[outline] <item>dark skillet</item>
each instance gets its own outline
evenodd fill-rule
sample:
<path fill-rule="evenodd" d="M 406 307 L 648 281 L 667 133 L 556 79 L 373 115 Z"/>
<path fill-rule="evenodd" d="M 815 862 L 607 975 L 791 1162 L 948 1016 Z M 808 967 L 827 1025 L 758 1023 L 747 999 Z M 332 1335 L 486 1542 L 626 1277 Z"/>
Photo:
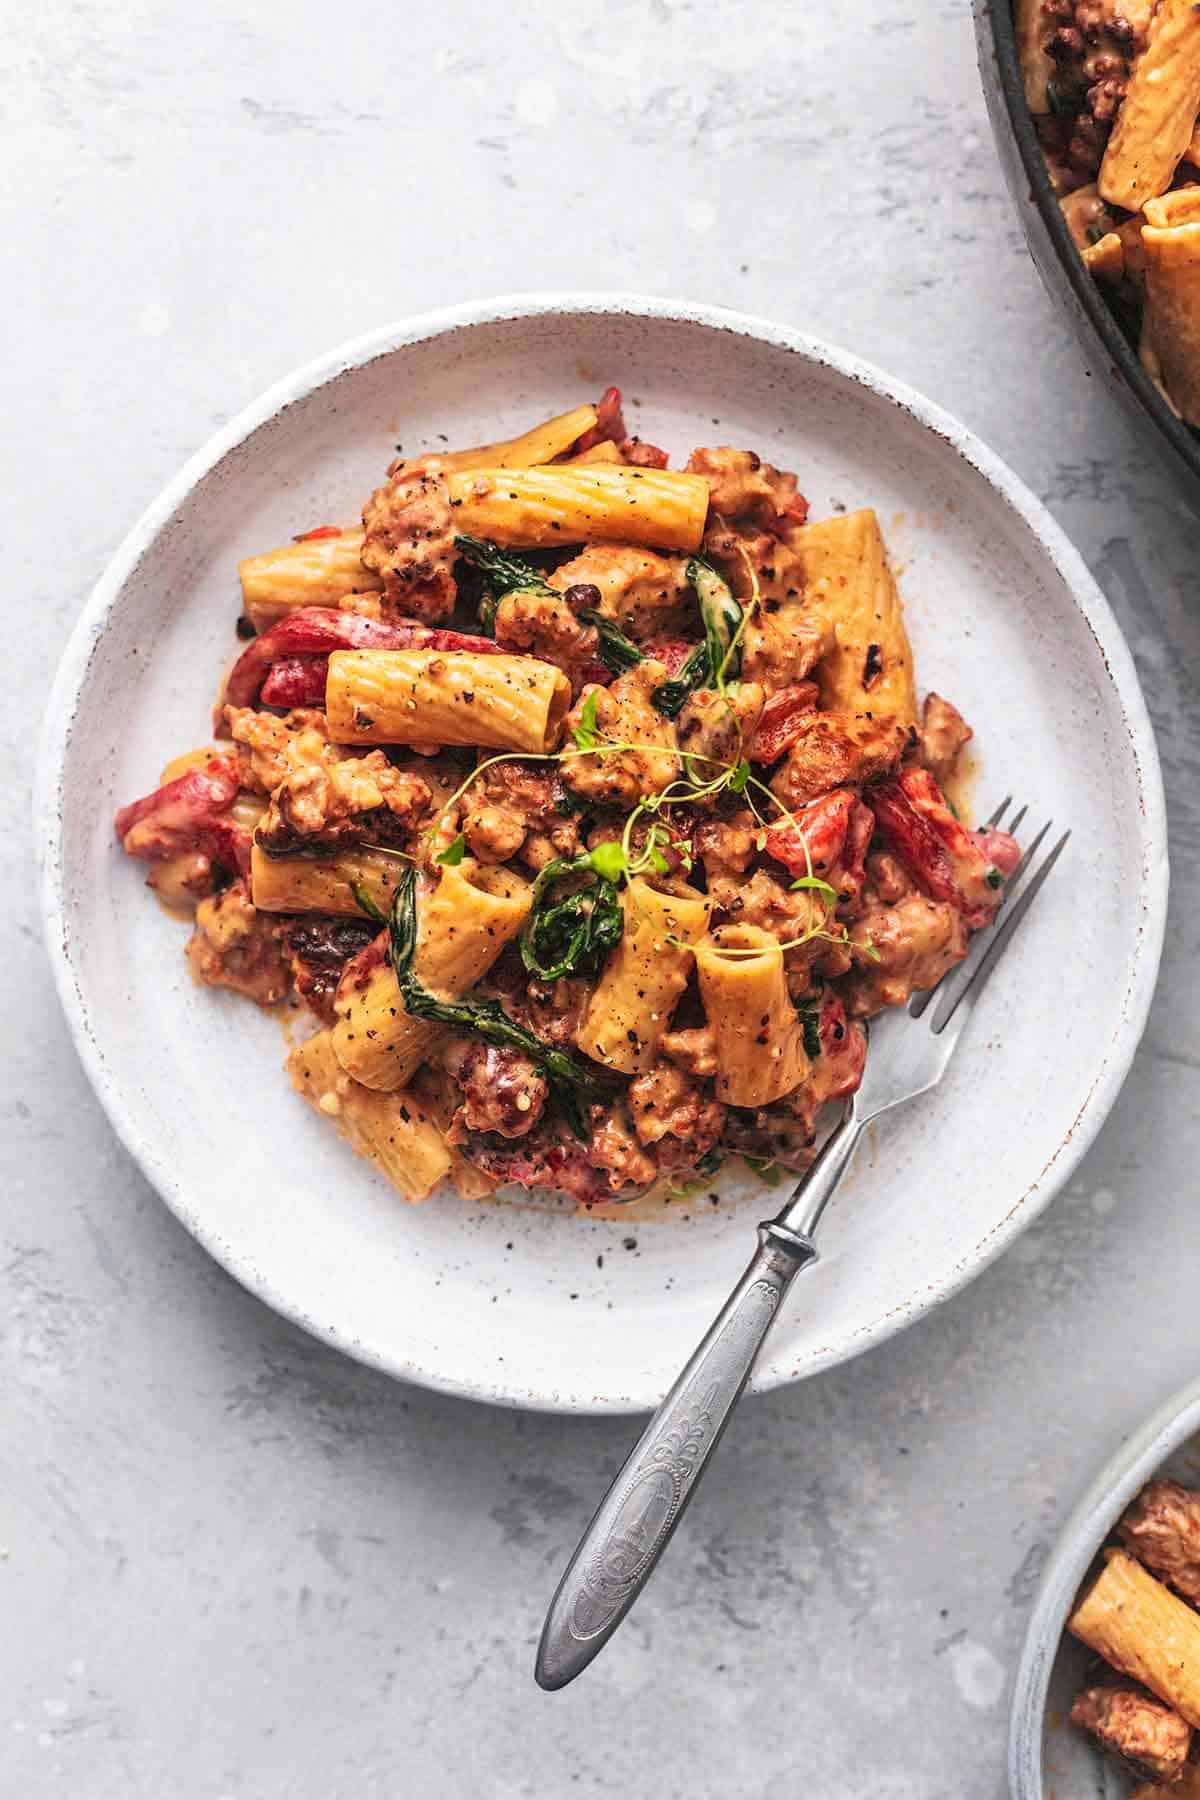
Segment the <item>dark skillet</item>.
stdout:
<path fill-rule="evenodd" d="M 1142 441 L 1159 455 L 1175 477 L 1188 504 L 1200 513 L 1200 437 L 1175 416 L 1148 375 L 1082 262 L 1050 184 L 1024 94 L 1010 0 L 973 0 L 978 58 L 988 108 L 1005 175 L 1022 220 L 1031 253 L 1048 292 L 1068 312 L 1089 365 L 1107 372 Z"/>

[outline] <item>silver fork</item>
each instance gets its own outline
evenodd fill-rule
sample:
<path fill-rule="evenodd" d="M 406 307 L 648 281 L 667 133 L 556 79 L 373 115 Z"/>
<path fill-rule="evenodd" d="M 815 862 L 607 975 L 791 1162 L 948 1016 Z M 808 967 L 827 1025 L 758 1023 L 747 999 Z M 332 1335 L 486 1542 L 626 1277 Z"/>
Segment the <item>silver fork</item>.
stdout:
<path fill-rule="evenodd" d="M 1037 866 L 1033 862 L 1050 829 L 1049 822 L 1035 835 L 1005 886 L 1003 917 L 991 929 L 977 934 L 967 958 L 932 989 L 917 995 L 909 1006 L 872 1020 L 863 1081 L 817 1158 L 776 1218 L 758 1226 L 759 1246 L 737 1286 L 649 1423 L 594 1515 L 558 1585 L 545 1621 L 535 1666 L 536 1681 L 546 1690 L 560 1689 L 582 1672 L 614 1633 L 644 1586 L 677 1526 L 751 1373 L 765 1338 L 797 1273 L 818 1258 L 813 1234 L 870 1121 L 938 1085 L 980 993 L 1071 836 L 1065 831 Z M 1006 797 L 987 824 L 1000 826 L 1012 801 Z M 1007 826 L 1015 833 L 1026 813 L 1022 807 Z"/>

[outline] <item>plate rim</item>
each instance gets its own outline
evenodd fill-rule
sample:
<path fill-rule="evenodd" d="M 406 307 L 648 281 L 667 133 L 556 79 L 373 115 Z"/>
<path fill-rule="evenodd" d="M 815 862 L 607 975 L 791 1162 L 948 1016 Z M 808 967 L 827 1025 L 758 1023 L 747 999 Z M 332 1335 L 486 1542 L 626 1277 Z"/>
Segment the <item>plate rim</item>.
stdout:
<path fill-rule="evenodd" d="M 1010 1714 L 1008 1757 L 1010 1789 L 1014 1800 L 1045 1800 L 1043 1744 L 1046 1698 L 1071 1602 L 1112 1525 L 1152 1473 L 1200 1429 L 1200 1382 L 1197 1378 L 1164 1402 L 1138 1430 L 1124 1440 L 1089 1482 L 1061 1528 L 1035 1596 L 1016 1671 Z"/>
<path fill-rule="evenodd" d="M 598 1415 L 648 1410 L 654 1396 L 537 1393 L 495 1380 L 466 1380 L 357 1338 L 334 1321 L 315 1318 L 276 1286 L 268 1271 L 244 1263 L 192 1207 L 182 1183 L 144 1135 L 94 1033 L 68 941 L 63 831 L 64 775 L 76 713 L 93 656 L 127 579 L 203 478 L 256 430 L 340 375 L 404 347 L 479 326 L 557 316 L 615 316 L 702 327 L 789 351 L 892 402 L 976 471 L 1033 538 L 1066 584 L 1093 637 L 1110 676 L 1133 754 L 1140 802 L 1138 828 L 1144 874 L 1143 911 L 1121 1015 L 1083 1104 L 1039 1176 L 942 1280 L 922 1285 L 885 1314 L 791 1368 L 763 1368 L 751 1382 L 752 1391 L 766 1392 L 854 1357 L 911 1324 L 964 1287 L 1046 1206 L 1090 1147 L 1117 1096 L 1141 1039 L 1155 988 L 1165 929 L 1168 873 L 1164 791 L 1154 734 L 1133 659 L 1108 601 L 1065 532 L 1015 472 L 952 414 L 861 358 L 803 332 L 759 316 L 678 298 L 592 290 L 527 292 L 477 299 L 422 312 L 357 335 L 292 370 L 237 413 L 186 461 L 130 528 L 95 584 L 68 638 L 49 694 L 39 748 L 33 797 L 44 936 L 61 1007 L 84 1072 L 121 1144 L 182 1225 L 235 1280 L 283 1317 L 346 1354 L 389 1375 L 455 1396 L 521 1409 Z"/>

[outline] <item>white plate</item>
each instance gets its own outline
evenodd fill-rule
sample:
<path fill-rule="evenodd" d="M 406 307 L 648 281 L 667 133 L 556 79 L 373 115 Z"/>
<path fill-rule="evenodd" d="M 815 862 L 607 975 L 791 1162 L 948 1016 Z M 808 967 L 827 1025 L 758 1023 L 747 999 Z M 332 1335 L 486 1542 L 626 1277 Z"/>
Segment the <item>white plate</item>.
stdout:
<path fill-rule="evenodd" d="M 724 1179 L 720 1204 L 654 1220 L 603 1221 L 440 1199 L 407 1208 L 288 1089 L 278 1025 L 235 998 L 193 989 L 182 958 L 183 932 L 142 891 L 143 871 L 119 855 L 110 824 L 115 805 L 153 787 L 165 758 L 206 738 L 209 700 L 234 649 L 238 559 L 319 521 L 353 520 L 393 449 L 493 439 L 617 381 L 630 399 L 633 427 L 678 455 L 703 442 L 748 445 L 797 472 L 818 518 L 834 507 L 876 506 L 900 571 L 921 686 L 951 695 L 977 729 L 982 807 L 1009 790 L 1075 831 L 1069 852 L 991 986 L 941 1089 L 880 1127 L 822 1227 L 822 1263 L 801 1282 L 754 1378 L 761 1390 L 815 1371 L 877 1343 L 962 1285 L 1032 1219 L 1076 1166 L 1116 1096 L 1144 1024 L 1159 959 L 1167 883 L 1163 804 L 1154 743 L 1130 658 L 1104 599 L 1045 510 L 995 457 L 943 413 L 850 357 L 758 319 L 664 301 L 602 296 L 494 301 L 427 316 L 356 341 L 274 387 L 195 457 L 133 530 L 93 594 L 64 659 L 50 703 L 39 801 L 49 948 L 79 1051 L 117 1132 L 182 1221 L 233 1274 L 274 1307 L 353 1354 L 403 1377 L 495 1402 L 579 1411 L 649 1408 L 665 1389 L 748 1257 L 755 1221 L 777 1198 Z"/>
<path fill-rule="evenodd" d="M 1137 1784 L 1095 1742 L 1069 1724 L 1070 1706 L 1094 1657 L 1085 1646 L 1064 1634 L 1064 1624 L 1087 1572 L 1120 1515 L 1147 1481 L 1157 1475 L 1170 1476 L 1189 1486 L 1200 1486 L 1200 1383 L 1194 1383 L 1167 1404 L 1121 1448 L 1093 1482 L 1066 1523 L 1045 1570 L 1030 1620 L 1015 1683 L 1010 1728 L 1009 1763 L 1012 1800 L 1125 1800 Z"/>

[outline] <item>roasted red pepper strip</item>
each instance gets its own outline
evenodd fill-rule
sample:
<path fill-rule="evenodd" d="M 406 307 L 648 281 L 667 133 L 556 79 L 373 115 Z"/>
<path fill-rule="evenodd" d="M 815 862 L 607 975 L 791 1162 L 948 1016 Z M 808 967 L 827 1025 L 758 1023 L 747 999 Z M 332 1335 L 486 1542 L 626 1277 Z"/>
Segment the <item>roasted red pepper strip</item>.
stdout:
<path fill-rule="evenodd" d="M 1003 877 L 1011 873 L 1020 857 L 1019 845 L 1007 833 L 991 831 L 976 834 L 967 830 L 953 814 L 935 777 L 925 768 L 913 767 L 901 771 L 896 783 L 915 816 L 934 835 L 948 861 L 957 894 L 932 895 L 953 900 L 960 908 L 971 930 L 988 924 L 1000 902 Z M 906 863 L 921 886 L 920 872 Z"/>
<path fill-rule="evenodd" d="M 259 694 L 260 703 L 264 706 L 289 711 L 298 708 L 324 708 L 329 659 L 325 656 L 297 656 L 282 659 L 273 663 Z"/>
<path fill-rule="evenodd" d="M 621 393 L 618 387 L 610 385 L 597 404 L 597 424 L 579 438 L 572 447 L 572 454 L 578 455 L 604 441 L 622 442 L 627 435 L 622 413 Z"/>
<path fill-rule="evenodd" d="M 295 536 L 293 541 L 297 543 L 332 538 L 341 536 L 344 528 L 332 525 L 323 525 L 309 530 Z"/>
<path fill-rule="evenodd" d="M 761 763 L 770 763 L 779 759 L 800 738 L 804 717 L 815 709 L 820 694 L 816 684 L 806 681 L 782 689 L 767 699 L 748 753 L 750 760 Z"/>
<path fill-rule="evenodd" d="M 227 815 L 241 785 L 235 757 L 217 755 L 153 792 L 117 810 L 115 829 L 127 853 L 146 861 L 162 861 L 196 850 L 223 868 L 243 874 L 249 872 L 250 834 Z"/>
<path fill-rule="evenodd" d="M 823 879 L 838 860 L 845 846 L 855 808 L 862 805 L 850 789 L 836 789 L 796 810 L 794 816 L 795 822 L 773 825 L 766 829 L 764 848 L 767 854 L 783 864 L 794 876 L 802 877 L 810 873 Z"/>
<path fill-rule="evenodd" d="M 949 902 L 966 911 L 966 904 L 949 852 L 927 819 L 916 811 L 899 781 L 887 781 L 871 788 L 871 803 L 879 830 L 894 853 L 923 892 L 932 898 Z"/>
<path fill-rule="evenodd" d="M 234 706 L 247 706 L 256 703 L 273 664 L 301 656 L 327 657 L 332 651 L 358 649 L 422 649 L 497 654 L 500 649 L 492 639 L 431 627 L 414 620 L 385 622 L 331 608 L 305 607 L 288 614 L 249 645 L 236 662 L 225 686 L 224 703 Z"/>

